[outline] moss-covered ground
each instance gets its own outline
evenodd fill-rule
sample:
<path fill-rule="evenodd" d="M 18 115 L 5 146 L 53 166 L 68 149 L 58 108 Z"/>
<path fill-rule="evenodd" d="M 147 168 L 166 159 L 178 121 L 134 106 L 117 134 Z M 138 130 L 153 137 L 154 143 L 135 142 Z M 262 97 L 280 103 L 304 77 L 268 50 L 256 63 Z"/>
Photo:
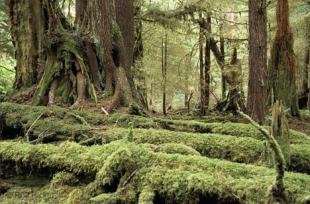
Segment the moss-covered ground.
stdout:
<path fill-rule="evenodd" d="M 153 203 L 264 203 L 268 192 L 275 179 L 275 171 L 268 162 L 268 148 L 260 132 L 249 124 L 229 122 L 223 119 L 217 120 L 196 119 L 187 120 L 175 118 L 170 120 L 161 118 L 136 116 L 124 114 L 105 115 L 91 112 L 73 110 L 56 107 L 36 107 L 6 103 L 1 103 L 0 108 L 0 115 L 3 120 L 0 126 L 2 134 L 0 138 L 0 203 L 138 203 L 144 204 Z M 290 139 L 291 160 L 287 167 L 287 172 L 285 176 L 285 185 L 290 203 L 310 203 L 310 138 L 305 134 L 291 130 Z"/>

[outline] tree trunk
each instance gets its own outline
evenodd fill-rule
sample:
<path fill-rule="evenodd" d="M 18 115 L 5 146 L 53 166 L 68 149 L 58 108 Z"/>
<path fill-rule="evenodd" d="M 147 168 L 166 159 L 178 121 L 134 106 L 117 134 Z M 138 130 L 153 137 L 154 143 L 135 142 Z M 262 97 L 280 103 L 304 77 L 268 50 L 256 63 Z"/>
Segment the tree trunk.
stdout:
<path fill-rule="evenodd" d="M 302 71 L 302 78 L 301 89 L 300 93 L 298 97 L 298 100 L 299 108 L 302 109 L 308 108 L 308 99 L 309 95 L 308 80 L 309 82 L 308 75 L 309 75 L 308 70 L 310 58 L 310 54 L 309 49 L 310 48 L 306 47 L 304 59 L 304 68 Z"/>
<path fill-rule="evenodd" d="M 294 116 L 299 116 L 298 98 L 297 94 L 296 77 L 296 61 L 293 46 L 294 41 L 292 32 L 290 27 L 289 18 L 289 7 L 288 0 L 278 0 L 277 7 L 277 29 L 275 38 L 271 52 L 271 57 L 269 70 L 269 85 L 268 92 L 271 102 L 279 100 L 282 101 L 284 106 L 291 109 L 291 114 Z"/>
<path fill-rule="evenodd" d="M 105 91 L 114 95 L 107 109 L 111 111 L 123 102 L 125 106 L 133 101 L 134 84 L 131 74 L 131 67 L 133 59 L 134 29 L 133 24 L 133 1 L 112 1 L 93 1 L 77 0 L 76 11 L 76 29 L 70 25 L 60 9 L 57 1 L 38 0 L 24 1 L 8 0 L 11 23 L 11 30 L 14 44 L 16 48 L 17 70 L 15 85 L 17 89 L 36 85 L 37 87 L 32 100 L 34 105 L 45 104 L 52 104 L 61 99 L 61 103 L 70 103 L 77 107 L 88 98 L 97 99 L 95 90 L 99 91 L 103 88 L 102 84 L 103 72 L 105 77 Z M 97 54 L 94 39 L 99 39 L 99 44 L 103 51 Z M 104 73 L 101 67 L 104 62 Z M 103 63 L 99 59 L 105 59 Z"/>
<path fill-rule="evenodd" d="M 133 60 L 135 69 L 134 76 L 136 82 L 137 90 L 138 94 L 143 106 L 147 108 L 148 110 L 148 96 L 147 92 L 146 75 L 144 68 L 143 58 L 144 56 L 144 50 L 142 34 L 143 27 L 142 22 L 142 9 L 140 5 L 136 5 L 135 10 L 135 15 L 136 19 L 135 22 L 135 43 L 133 56 Z"/>
<path fill-rule="evenodd" d="M 88 1 L 88 12 L 92 17 L 92 26 L 91 26 L 93 34 L 99 39 L 100 45 L 104 51 L 103 56 L 105 68 L 105 91 L 107 95 L 113 94 L 112 100 L 106 108 L 108 112 L 110 112 L 122 103 L 126 106 L 134 102 L 138 102 L 139 103 L 132 76 L 131 69 L 133 61 L 134 37 L 134 28 L 133 1 L 116 0 L 108 1 L 103 1 L 97 0 L 95 1 Z"/>
<path fill-rule="evenodd" d="M 199 57 L 200 75 L 200 113 L 201 115 L 205 115 L 206 112 L 205 107 L 205 88 L 204 65 L 204 51 L 203 53 L 204 44 L 203 46 L 204 40 L 204 28 L 202 27 L 202 23 L 200 23 L 199 43 Z M 202 21 L 202 17 L 200 17 L 200 21 Z"/>
<path fill-rule="evenodd" d="M 253 119 L 261 124 L 264 122 L 265 111 L 266 103 L 265 105 L 266 95 L 266 81 L 267 59 L 267 21 L 266 0 L 249 0 L 249 64 L 249 79 L 248 88 L 247 111 L 248 113 Z"/>
<path fill-rule="evenodd" d="M 221 75 L 222 91 L 222 100 L 224 100 L 226 96 L 227 89 L 227 85 L 226 80 L 224 76 L 224 75 L 223 71 L 224 73 L 225 56 L 225 41 L 221 30 L 220 44 L 221 58 L 221 65 L 220 63 L 221 71 Z"/>
<path fill-rule="evenodd" d="M 165 36 L 165 40 L 163 37 L 162 42 L 162 68 L 163 86 L 163 114 L 166 115 L 167 115 L 166 100 L 166 96 L 167 72 L 167 49 L 168 37 L 166 33 Z"/>
<path fill-rule="evenodd" d="M 17 62 L 16 66 L 16 70 L 15 89 L 19 90 L 18 89 L 30 87 L 36 84 L 40 80 L 40 76 L 42 76 L 43 69 L 42 64 L 44 60 L 41 55 L 43 38 L 44 26 L 45 19 L 43 14 L 42 7 L 42 2 L 39 0 L 7 0 L 9 11 L 10 20 L 11 28 L 11 33 L 13 44 L 15 48 L 15 57 Z"/>
<path fill-rule="evenodd" d="M 206 34 L 205 32 L 206 37 L 205 54 L 205 83 L 205 87 L 204 91 L 205 91 L 204 101 L 204 105 L 206 109 L 209 109 L 210 95 L 210 83 L 211 79 L 210 75 L 211 67 L 211 36 L 212 32 L 211 27 L 211 18 L 212 17 L 208 16 L 206 22 Z"/>
<path fill-rule="evenodd" d="M 82 40 L 80 35 L 74 33 L 72 28 L 61 11 L 57 1 L 37 0 L 24 1 L 8 0 L 8 5 L 11 24 L 11 32 L 13 41 L 16 51 L 16 58 L 17 62 L 15 88 L 18 89 L 37 86 L 31 102 L 36 105 L 43 104 L 50 104 L 55 102 L 57 97 L 61 98 L 62 102 L 73 101 L 70 103 L 82 101 L 88 96 L 96 100 L 96 95 L 94 91 L 92 82 L 89 75 L 89 63 L 83 58 L 86 54 L 82 48 Z"/>
<path fill-rule="evenodd" d="M 308 48 L 308 52 L 307 50 L 308 56 L 306 58 L 308 59 L 307 63 L 305 65 L 306 71 L 307 69 L 307 73 L 308 77 L 307 75 L 308 83 L 308 99 L 307 106 L 309 111 L 310 109 L 310 48 Z"/>

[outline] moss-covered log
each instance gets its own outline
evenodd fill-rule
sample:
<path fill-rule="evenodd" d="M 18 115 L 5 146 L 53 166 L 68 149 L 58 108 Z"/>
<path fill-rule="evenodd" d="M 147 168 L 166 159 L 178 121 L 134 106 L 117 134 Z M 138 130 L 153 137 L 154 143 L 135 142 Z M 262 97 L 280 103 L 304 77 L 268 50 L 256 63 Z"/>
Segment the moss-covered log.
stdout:
<path fill-rule="evenodd" d="M 0 103 L 0 114 L 4 115 L 7 126 L 11 127 L 15 126 L 16 127 L 23 126 L 25 130 L 30 127 L 37 117 L 44 113 L 45 116 L 41 118 L 41 122 L 37 122 L 37 128 L 33 129 L 43 132 L 49 125 L 56 125 L 57 121 L 60 129 L 62 126 L 64 129 L 68 128 L 68 133 L 72 132 L 72 130 L 91 129 L 88 125 L 95 126 L 99 126 L 112 125 L 120 127 L 131 127 L 147 129 L 151 128 L 158 129 L 164 129 L 183 132 L 204 133 L 212 133 L 224 135 L 229 135 L 239 137 L 249 137 L 260 140 L 264 140 L 264 136 L 256 128 L 249 124 L 225 122 L 219 122 L 208 123 L 191 120 L 171 120 L 152 117 L 153 118 L 148 117 L 136 116 L 124 114 L 115 114 L 108 116 L 91 112 L 83 111 L 79 111 L 56 107 L 37 107 L 8 103 Z M 290 144 L 310 144 L 310 139 L 306 134 L 292 130 L 290 130 Z M 55 128 L 51 130 L 58 131 Z M 76 125 L 77 122 L 80 125 Z M 75 127 L 71 127 L 72 124 Z"/>
<path fill-rule="evenodd" d="M 273 184 L 275 174 L 272 169 L 205 158 L 198 156 L 188 156 L 176 154 L 156 153 L 148 145 L 137 145 L 124 140 L 101 146 L 84 147 L 73 143 L 65 143 L 60 146 L 48 145 L 33 145 L 14 142 L 0 142 L 0 155 L 1 163 L 12 162 L 18 165 L 28 165 L 34 168 L 52 168 L 60 172 L 64 170 L 75 175 L 82 174 L 87 175 L 96 173 L 96 177 L 91 183 L 71 189 L 65 197 L 69 203 L 81 203 L 88 202 L 90 198 L 95 203 L 113 203 L 112 200 L 120 202 L 126 200 L 126 203 L 135 203 L 139 200 L 151 203 L 161 200 L 166 203 L 199 203 L 213 200 L 215 204 L 224 201 L 231 203 L 259 203 L 263 202 L 269 187 Z M 288 173 L 285 178 L 290 203 L 308 203 L 310 190 L 308 184 L 310 180 L 310 176 L 294 173 Z M 5 193 L 0 199 L 5 199 Z"/>
<path fill-rule="evenodd" d="M 79 142 L 84 145 L 89 145 L 106 143 L 125 138 L 131 132 L 126 128 L 112 127 L 110 125 L 128 127 L 143 127 L 142 129 L 136 128 L 132 129 L 131 141 L 137 143 L 145 143 L 153 145 L 156 151 L 177 152 L 193 154 L 197 153 L 209 157 L 229 160 L 234 162 L 263 164 L 266 156 L 266 147 L 265 143 L 258 132 L 249 125 L 229 123 L 230 126 L 219 123 L 201 123 L 193 121 L 189 123 L 189 128 L 195 128 L 194 124 L 206 125 L 213 127 L 212 131 L 220 133 L 201 133 L 181 132 L 165 130 L 159 128 L 166 127 L 162 123 L 154 122 L 153 119 L 126 115 L 112 115 L 108 117 L 102 115 L 86 112 L 69 110 L 61 108 L 55 107 L 48 108 L 44 107 L 30 107 L 28 106 L 4 103 L 0 105 L 0 111 L 5 117 L 5 125 L 2 139 L 9 139 L 28 134 L 24 141 L 28 140 L 33 144 L 54 142 L 67 140 Z M 310 163 L 309 140 L 306 136 L 296 132 L 296 138 L 291 146 L 292 161 L 288 169 L 291 171 L 296 171 L 310 174 Z M 177 128 L 181 128 L 184 121 L 170 121 L 178 124 Z"/>
<path fill-rule="evenodd" d="M 133 129 L 132 132 L 131 142 L 142 144 L 152 144 L 157 145 L 156 149 L 162 150 L 163 149 L 162 145 L 171 144 L 170 149 L 176 148 L 176 144 L 183 144 L 194 149 L 203 156 L 214 158 L 223 159 L 235 162 L 244 163 L 254 163 L 258 165 L 264 165 L 267 159 L 266 142 L 247 137 L 237 137 L 228 135 L 212 134 L 204 134 L 186 133 L 152 129 Z M 288 170 L 310 174 L 310 145 L 303 144 L 290 145 L 291 151 L 292 162 L 287 166 Z M 129 133 L 129 129 L 117 128 L 112 128 L 104 131 L 101 135 L 103 144 L 126 138 Z"/>

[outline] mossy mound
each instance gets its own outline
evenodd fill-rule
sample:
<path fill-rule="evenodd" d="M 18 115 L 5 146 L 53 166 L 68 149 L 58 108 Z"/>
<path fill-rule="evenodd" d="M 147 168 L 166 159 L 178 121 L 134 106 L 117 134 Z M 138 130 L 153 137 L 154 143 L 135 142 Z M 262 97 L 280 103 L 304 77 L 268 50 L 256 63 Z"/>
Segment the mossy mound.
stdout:
<path fill-rule="evenodd" d="M 29 166 L 33 168 L 51 168 L 58 172 L 67 171 L 80 179 L 80 175 L 96 175 L 94 180 L 90 179 L 87 185 L 83 186 L 70 187 L 70 193 L 65 196 L 67 203 L 90 203 L 90 199 L 95 203 L 138 203 L 158 203 L 162 201 L 166 203 L 201 203 L 212 200 L 216 203 L 223 201 L 227 203 L 259 203 L 263 202 L 269 187 L 273 184 L 275 175 L 274 170 L 268 168 L 236 163 L 192 155 L 171 154 L 155 152 L 148 146 L 143 144 L 139 145 L 122 140 L 99 146 L 85 147 L 73 143 L 67 142 L 59 146 L 49 145 L 33 145 L 16 142 L 0 142 L 0 156 L 1 162 L 12 162 L 16 165 Z M 306 203 L 307 198 L 310 194 L 310 176 L 294 173 L 286 173 L 285 183 L 291 203 Z M 7 198 L 8 194 L 3 194 L 0 199 Z"/>

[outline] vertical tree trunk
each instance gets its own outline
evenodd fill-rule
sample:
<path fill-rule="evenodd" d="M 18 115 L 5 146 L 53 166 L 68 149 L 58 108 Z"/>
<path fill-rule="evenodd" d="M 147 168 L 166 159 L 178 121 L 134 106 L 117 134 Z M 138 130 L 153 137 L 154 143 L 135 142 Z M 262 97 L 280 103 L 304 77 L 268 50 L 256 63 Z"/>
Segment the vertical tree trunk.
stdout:
<path fill-rule="evenodd" d="M 200 113 L 201 115 L 205 115 L 206 112 L 205 107 L 205 88 L 204 71 L 204 50 L 203 52 L 204 44 L 204 30 L 202 26 L 203 25 L 200 25 L 199 42 L 199 58 L 200 76 Z M 199 19 L 202 20 L 202 18 Z"/>
<path fill-rule="evenodd" d="M 15 88 L 17 89 L 30 87 L 36 84 L 42 75 L 43 71 L 43 59 L 41 58 L 42 44 L 43 35 L 44 29 L 44 18 L 42 10 L 42 4 L 40 0 L 7 0 L 9 11 L 10 20 L 11 28 L 11 33 L 13 44 L 15 48 L 15 55 L 17 63 L 16 66 L 16 71 Z"/>
<path fill-rule="evenodd" d="M 162 42 L 162 68 L 163 86 L 163 114 L 166 115 L 167 115 L 166 100 L 166 93 L 167 75 L 167 49 L 168 37 L 166 33 L 165 36 L 165 40 L 163 37 Z"/>
<path fill-rule="evenodd" d="M 205 55 L 205 87 L 204 91 L 205 91 L 204 105 L 207 110 L 209 108 L 210 96 L 210 84 L 211 76 L 210 78 L 211 70 L 211 36 L 212 32 L 211 27 L 211 18 L 212 17 L 208 16 L 206 22 L 206 36 Z"/>
<path fill-rule="evenodd" d="M 136 17 L 135 24 L 135 43 L 133 57 L 134 65 L 135 69 L 135 73 L 134 77 L 137 83 L 136 85 L 138 94 L 143 105 L 147 110 L 148 108 L 148 97 L 146 79 L 146 73 L 145 73 L 143 60 L 144 54 L 144 50 L 142 34 L 143 29 L 142 18 L 142 9 L 140 5 L 136 5 L 135 10 L 135 19 Z"/>
<path fill-rule="evenodd" d="M 224 73 L 225 57 L 225 42 L 222 31 L 222 27 L 221 30 L 220 44 L 221 58 L 221 65 L 220 63 L 221 71 L 221 75 L 222 91 L 222 100 L 224 100 L 226 96 L 227 89 L 227 85 L 226 80 L 224 76 L 224 75 L 223 71 Z"/>
<path fill-rule="evenodd" d="M 269 70 L 269 78 L 268 82 L 270 83 L 268 89 L 270 98 L 272 99 L 271 102 L 279 100 L 283 102 L 284 106 L 291 109 L 291 114 L 294 116 L 299 116 L 298 98 L 297 94 L 296 75 L 296 61 L 293 46 L 294 43 L 293 34 L 290 27 L 289 18 L 289 7 L 288 0 L 278 0 L 277 7 L 277 29 L 275 38 L 271 52 L 271 57 Z"/>
<path fill-rule="evenodd" d="M 305 61 L 305 68 L 307 76 L 307 86 L 308 94 L 308 98 L 307 105 L 309 111 L 310 109 L 310 48 L 308 48 L 306 52 Z"/>
<path fill-rule="evenodd" d="M 88 63 L 90 67 L 90 72 L 92 80 L 97 91 L 100 91 L 102 86 L 102 80 L 100 72 L 100 69 L 96 54 L 96 49 L 95 47 L 88 39 L 83 42 L 86 54 L 88 59 Z M 86 14 L 85 10 L 87 9 L 87 0 L 76 0 L 76 4 L 75 6 L 76 10 L 75 25 L 78 29 L 84 36 L 88 36 L 88 38 L 90 38 L 89 34 L 89 30 L 88 26 L 89 26 L 91 19 L 92 21 L 91 16 Z"/>
<path fill-rule="evenodd" d="M 266 0 L 249 0 L 249 64 L 249 75 L 248 92 L 247 107 L 247 111 L 251 117 L 261 124 L 263 123 L 265 114 L 266 86 L 267 57 L 267 21 Z"/>
<path fill-rule="evenodd" d="M 99 44 L 103 49 L 102 58 L 104 59 L 105 75 L 105 91 L 106 95 L 113 95 L 112 99 L 107 108 L 108 113 L 122 103 L 126 106 L 134 102 L 139 102 L 135 86 L 133 80 L 131 67 L 133 63 L 134 39 L 134 12 L 133 1 L 116 0 L 108 1 L 103 1 L 97 0 L 95 1 L 88 1 L 86 14 L 90 16 L 91 21 L 89 22 L 87 27 L 91 29 L 91 33 L 99 39 Z"/>

